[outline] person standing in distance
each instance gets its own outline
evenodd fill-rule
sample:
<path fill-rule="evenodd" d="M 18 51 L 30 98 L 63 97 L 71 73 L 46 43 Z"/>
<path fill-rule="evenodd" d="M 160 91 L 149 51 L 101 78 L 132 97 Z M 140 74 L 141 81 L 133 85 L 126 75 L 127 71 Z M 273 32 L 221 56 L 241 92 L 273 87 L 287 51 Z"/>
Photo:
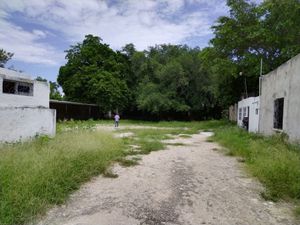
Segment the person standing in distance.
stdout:
<path fill-rule="evenodd" d="M 115 128 L 116 128 L 120 125 L 119 124 L 120 117 L 117 112 L 114 117 L 115 124 Z"/>

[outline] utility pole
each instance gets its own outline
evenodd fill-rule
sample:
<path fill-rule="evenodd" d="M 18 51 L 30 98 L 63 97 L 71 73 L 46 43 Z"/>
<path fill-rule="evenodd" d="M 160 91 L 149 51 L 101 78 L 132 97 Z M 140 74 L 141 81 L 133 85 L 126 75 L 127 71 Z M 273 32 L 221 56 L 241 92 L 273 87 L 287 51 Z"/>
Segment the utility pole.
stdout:
<path fill-rule="evenodd" d="M 245 93 L 245 97 L 248 98 L 247 87 L 246 75 L 245 77 L 244 75 L 244 83 Z M 242 76 L 243 76 L 243 72 L 240 72 L 239 75 Z"/>
<path fill-rule="evenodd" d="M 260 64 L 260 69 L 259 84 L 259 97 L 261 94 L 261 86 L 262 74 L 263 64 L 263 60 L 261 57 Z"/>

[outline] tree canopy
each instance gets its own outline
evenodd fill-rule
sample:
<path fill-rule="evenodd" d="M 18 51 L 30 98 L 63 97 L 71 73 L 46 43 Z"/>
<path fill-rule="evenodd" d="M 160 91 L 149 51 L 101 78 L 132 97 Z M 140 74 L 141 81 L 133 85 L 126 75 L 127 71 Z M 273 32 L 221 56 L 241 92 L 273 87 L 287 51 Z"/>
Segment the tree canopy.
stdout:
<path fill-rule="evenodd" d="M 191 115 L 198 114 L 202 118 L 206 118 L 219 108 L 225 108 L 239 100 L 245 91 L 244 81 L 247 81 L 247 87 L 249 95 L 258 95 L 258 79 L 260 75 L 260 61 L 263 60 L 263 74 L 267 73 L 300 52 L 300 0 L 266 0 L 259 4 L 255 4 L 247 0 L 228 0 L 229 15 L 219 17 L 212 27 L 214 35 L 210 42 L 210 46 L 203 49 L 193 48 L 183 45 L 177 45 L 163 44 L 150 47 L 143 51 L 137 51 L 133 44 L 127 44 L 119 51 L 113 50 L 97 36 L 87 35 L 82 43 L 78 43 L 66 51 L 67 64 L 60 68 L 58 82 L 62 87 L 67 100 L 99 104 L 103 110 L 114 110 L 137 111 L 158 116 L 175 113 Z"/>
<path fill-rule="evenodd" d="M 125 79 L 128 69 L 126 58 L 119 52 L 113 51 L 108 45 L 103 43 L 101 38 L 91 35 L 87 35 L 83 42 L 71 47 L 66 53 L 67 64 L 61 67 L 59 71 L 58 82 L 62 87 L 67 100 L 91 103 L 98 103 L 102 108 L 107 110 L 114 109 L 123 109 L 126 105 L 128 101 L 128 88 Z"/>
<path fill-rule="evenodd" d="M 238 76 L 239 72 L 243 72 L 247 80 L 249 92 L 254 95 L 258 95 L 258 78 L 260 74 L 260 60 L 263 59 L 263 74 L 269 72 L 300 52 L 300 29 L 299 25 L 300 15 L 300 4 L 299 0 L 266 0 L 262 3 L 257 5 L 246 0 L 228 0 L 227 3 L 230 9 L 230 15 L 220 17 L 212 28 L 215 36 L 211 40 L 212 46 L 204 50 L 204 57 L 209 62 L 206 69 L 210 71 L 211 76 L 217 78 L 213 80 L 216 89 L 217 97 L 223 106 L 227 106 L 238 100 L 243 91 L 243 78 Z"/>

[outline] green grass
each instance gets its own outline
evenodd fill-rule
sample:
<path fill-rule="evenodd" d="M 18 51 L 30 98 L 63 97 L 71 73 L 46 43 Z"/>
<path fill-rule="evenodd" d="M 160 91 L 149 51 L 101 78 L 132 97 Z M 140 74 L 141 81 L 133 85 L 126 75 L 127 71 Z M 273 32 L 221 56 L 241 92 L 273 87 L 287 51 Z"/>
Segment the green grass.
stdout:
<path fill-rule="evenodd" d="M 193 136 L 186 134 L 180 134 L 179 137 L 182 138 L 191 138 Z"/>
<path fill-rule="evenodd" d="M 142 126 L 151 126 L 165 128 L 170 128 L 174 129 L 176 128 L 180 129 L 184 131 L 183 127 L 184 128 L 189 128 L 183 133 L 188 134 L 193 134 L 199 130 L 207 131 L 211 131 L 212 129 L 217 128 L 221 126 L 225 126 L 229 123 L 224 120 L 197 121 L 186 122 L 184 121 L 164 121 L 154 122 L 150 121 L 130 120 L 124 120 L 120 119 L 120 127 L 129 125 Z M 60 121 L 57 125 L 57 130 L 60 131 L 68 130 L 72 130 L 76 128 L 90 129 L 97 125 L 109 125 L 113 126 L 113 120 L 89 120 L 85 121 L 75 120 L 71 120 L 67 121 Z"/>
<path fill-rule="evenodd" d="M 63 203 L 69 194 L 80 187 L 83 182 L 88 181 L 91 177 L 104 172 L 111 162 L 123 156 L 123 144 L 122 140 L 116 139 L 110 134 L 85 130 L 78 130 L 76 131 L 60 133 L 54 139 L 50 139 L 43 137 L 30 142 L 7 145 L 0 146 L 0 225 L 13 224 L 23 224 L 32 220 L 35 216 L 44 212 L 53 204 L 59 204 Z"/>
<path fill-rule="evenodd" d="M 115 161 L 119 162 L 122 166 L 127 167 L 134 166 L 139 164 L 137 159 L 132 158 L 134 159 L 132 159 L 120 158 Z"/>
<path fill-rule="evenodd" d="M 127 129 L 119 131 L 120 132 L 130 132 L 134 133 L 134 136 L 129 138 L 124 139 L 125 143 L 128 145 L 135 145 L 139 146 L 139 152 L 135 152 L 135 154 L 148 154 L 153 151 L 162 150 L 165 148 L 165 144 L 161 140 L 172 139 L 172 135 L 178 135 L 183 133 L 186 132 L 190 133 L 191 131 L 192 130 L 188 130 L 178 127 L 175 129 Z"/>
<path fill-rule="evenodd" d="M 241 157 L 245 160 L 245 165 L 249 172 L 260 180 L 266 186 L 266 192 L 262 193 L 263 198 L 275 200 L 282 199 L 300 201 L 300 146 L 288 144 L 283 136 L 276 136 L 268 138 L 257 135 L 250 134 L 225 121 L 187 122 L 167 122 L 121 121 L 120 126 L 129 125 L 158 126 L 162 129 L 123 129 L 115 132 L 133 132 L 135 136 L 119 139 L 115 138 L 108 132 L 99 132 L 92 129 L 99 124 L 114 126 L 111 120 L 96 121 L 90 120 L 88 121 L 73 121 L 61 122 L 57 124 L 57 136 L 52 139 L 42 137 L 30 142 L 0 146 L 0 225 L 17 224 L 23 224 L 33 220 L 38 215 L 42 214 L 53 205 L 63 203 L 69 195 L 92 177 L 102 173 L 107 177 L 118 177 L 109 170 L 111 162 L 119 162 L 124 166 L 131 166 L 138 163 L 138 159 L 133 158 L 129 159 L 124 158 L 129 155 L 145 154 L 166 148 L 163 140 L 174 138 L 171 135 L 178 135 L 184 138 L 200 131 L 215 131 L 215 136 L 209 138 L 209 140 L 218 142 L 227 149 L 229 155 Z M 132 149 L 131 145 L 138 145 L 137 149 Z M 296 211 L 300 214 L 300 206 Z M 174 145 L 181 145 L 181 143 L 174 143 Z M 173 129 L 163 129 L 164 127 Z"/>
<path fill-rule="evenodd" d="M 228 126 L 216 129 L 216 134 L 213 138 L 229 150 L 228 155 L 239 156 L 246 160 L 245 162 L 250 173 L 259 179 L 266 186 L 266 192 L 262 193 L 262 196 L 267 199 L 274 200 L 282 199 L 299 200 L 300 198 L 300 146 L 289 144 L 283 136 L 279 136 L 265 137 L 253 134 L 250 134 L 234 126 Z"/>
<path fill-rule="evenodd" d="M 185 144 L 183 143 L 177 142 L 175 143 L 168 143 L 168 145 L 177 146 L 185 146 Z"/>

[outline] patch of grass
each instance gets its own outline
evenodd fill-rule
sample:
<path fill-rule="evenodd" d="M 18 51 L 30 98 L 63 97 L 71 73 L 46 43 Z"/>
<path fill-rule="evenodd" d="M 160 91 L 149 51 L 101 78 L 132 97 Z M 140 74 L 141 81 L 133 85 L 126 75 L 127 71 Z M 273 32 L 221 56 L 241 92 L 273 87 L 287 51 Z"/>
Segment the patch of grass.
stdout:
<path fill-rule="evenodd" d="M 128 167 L 138 165 L 139 163 L 137 162 L 139 161 L 133 158 L 131 159 L 122 158 L 118 158 L 120 159 L 115 160 L 121 164 L 119 165 L 125 166 L 123 167 Z"/>
<path fill-rule="evenodd" d="M 180 134 L 179 137 L 184 138 L 191 138 L 193 136 L 186 134 Z"/>
<path fill-rule="evenodd" d="M 176 143 L 168 143 L 167 145 L 180 146 L 184 146 L 186 144 L 178 142 Z"/>
<path fill-rule="evenodd" d="M 162 150 L 165 148 L 165 144 L 161 141 L 167 139 L 171 139 L 170 133 L 174 133 L 175 131 L 168 129 L 158 129 L 160 130 L 152 129 L 128 129 L 123 132 L 130 132 L 134 133 L 134 137 L 127 138 L 123 141 L 129 146 L 131 145 L 135 145 L 139 146 L 138 151 L 131 151 L 132 153 L 139 154 L 148 154 L 153 151 Z M 177 129 L 176 133 L 180 132 Z"/>
<path fill-rule="evenodd" d="M 158 140 L 154 141 L 143 140 L 142 138 L 142 140 L 138 140 L 137 144 L 140 146 L 140 153 L 143 154 L 148 154 L 153 151 L 162 150 L 166 147 L 165 146 L 161 141 Z"/>
<path fill-rule="evenodd" d="M 266 186 L 266 191 L 263 195 L 264 198 L 272 200 L 285 199 L 300 199 L 300 146 L 287 143 L 284 137 L 277 135 L 270 137 L 265 137 L 258 135 L 248 133 L 234 126 L 229 125 L 215 129 L 215 136 L 212 138 L 220 143 L 229 150 L 229 154 L 235 156 L 239 156 L 243 158 L 250 172 L 262 182 Z"/>
<path fill-rule="evenodd" d="M 299 206 L 295 208 L 294 212 L 296 217 L 300 218 L 300 206 Z"/>
<path fill-rule="evenodd" d="M 69 194 L 80 187 L 82 183 L 87 181 L 94 176 L 104 172 L 111 162 L 124 155 L 122 140 L 114 138 L 111 134 L 100 132 L 94 132 L 86 130 L 75 131 L 59 133 L 53 140 L 45 137 L 39 138 L 31 142 L 0 146 L 0 224 L 4 225 L 13 224 L 23 224 L 32 221 L 36 215 L 44 213 L 51 205 L 63 203 Z"/>

